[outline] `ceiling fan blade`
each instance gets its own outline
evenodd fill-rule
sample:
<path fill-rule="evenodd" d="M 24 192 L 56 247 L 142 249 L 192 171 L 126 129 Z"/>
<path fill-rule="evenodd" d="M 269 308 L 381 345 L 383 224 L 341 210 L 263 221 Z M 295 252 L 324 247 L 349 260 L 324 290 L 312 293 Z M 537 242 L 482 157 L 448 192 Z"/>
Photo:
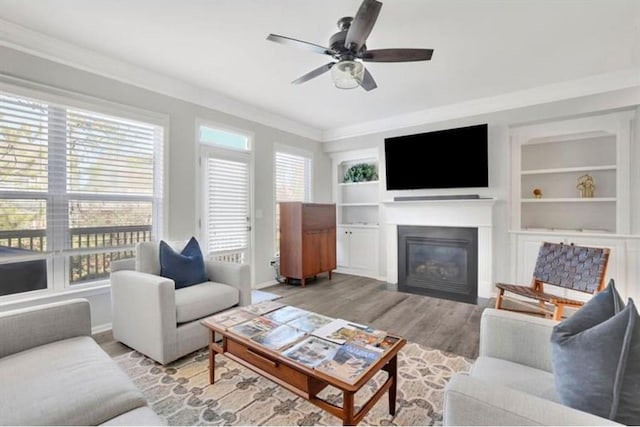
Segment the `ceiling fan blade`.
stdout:
<path fill-rule="evenodd" d="M 423 61 L 430 60 L 433 53 L 433 49 L 408 49 L 401 48 L 397 49 L 385 49 L 367 50 L 362 56 L 362 60 L 366 62 L 400 62 Z"/>
<path fill-rule="evenodd" d="M 324 73 L 330 70 L 336 62 L 331 62 L 317 68 L 306 74 L 293 81 L 292 84 L 300 84 L 319 76 Z"/>
<path fill-rule="evenodd" d="M 375 81 L 372 76 L 366 68 L 365 67 L 364 73 L 363 80 L 360 86 L 367 91 L 370 91 L 378 87 Z"/>
<path fill-rule="evenodd" d="M 382 3 L 376 0 L 363 0 L 363 1 L 352 22 L 346 36 L 345 47 L 357 51 L 365 44 L 367 38 L 371 32 L 379 14 L 382 6 Z"/>
<path fill-rule="evenodd" d="M 317 53 L 332 55 L 337 54 L 333 50 L 319 45 L 304 41 L 299 40 L 284 36 L 275 34 L 270 34 L 267 36 L 267 40 L 269 40 L 278 43 L 289 45 L 296 47 L 302 48 L 313 51 Z"/>

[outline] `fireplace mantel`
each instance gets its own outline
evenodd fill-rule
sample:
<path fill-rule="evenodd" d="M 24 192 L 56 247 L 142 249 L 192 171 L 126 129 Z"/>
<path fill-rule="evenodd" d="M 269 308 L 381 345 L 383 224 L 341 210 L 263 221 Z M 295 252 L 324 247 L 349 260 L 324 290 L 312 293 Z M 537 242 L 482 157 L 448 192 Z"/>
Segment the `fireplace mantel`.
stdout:
<path fill-rule="evenodd" d="M 492 252 L 493 206 L 497 200 L 493 198 L 481 198 L 478 199 L 422 200 L 400 201 L 388 201 L 382 202 L 387 248 L 387 281 L 394 284 L 398 283 L 398 242 L 397 231 L 398 225 L 469 227 L 478 228 L 478 297 L 489 298 L 493 295 Z"/>

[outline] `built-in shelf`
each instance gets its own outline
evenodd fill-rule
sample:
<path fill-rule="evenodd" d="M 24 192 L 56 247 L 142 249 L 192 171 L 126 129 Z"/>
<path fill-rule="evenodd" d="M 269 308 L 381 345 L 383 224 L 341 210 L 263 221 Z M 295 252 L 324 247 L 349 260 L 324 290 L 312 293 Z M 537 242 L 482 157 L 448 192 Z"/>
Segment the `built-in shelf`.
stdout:
<path fill-rule="evenodd" d="M 339 230 L 336 236 L 338 270 L 345 273 L 365 276 L 379 279 L 379 259 L 378 252 L 380 228 L 379 221 L 379 177 L 372 175 L 365 175 L 372 181 L 350 182 L 344 182 L 348 171 L 355 165 L 366 164 L 372 167 L 378 174 L 378 147 L 372 148 L 339 152 L 332 155 L 333 189 L 336 206 L 336 219 Z"/>
<path fill-rule="evenodd" d="M 511 218 L 513 228 L 524 230 L 532 228 L 549 229 L 559 233 L 572 230 L 607 230 L 603 233 L 623 233 L 629 231 L 629 189 L 626 181 L 629 173 L 629 127 L 634 115 L 633 111 L 592 115 L 513 127 L 510 131 L 512 154 Z"/>
<path fill-rule="evenodd" d="M 337 205 L 339 206 L 346 207 L 376 207 L 380 204 L 376 203 L 341 203 Z"/>
<path fill-rule="evenodd" d="M 562 203 L 566 202 L 575 203 L 586 203 L 609 202 L 615 202 L 617 198 L 611 197 L 595 197 L 593 198 L 542 198 L 538 199 L 532 198 L 525 198 L 521 199 L 521 203 Z"/>
<path fill-rule="evenodd" d="M 511 148 L 510 247 L 510 273 L 513 283 L 528 283 L 535 267 L 540 246 L 543 241 L 611 249 L 606 280 L 622 276 L 636 268 L 626 264 L 636 253 L 629 252 L 629 234 L 632 229 L 631 216 L 632 208 L 630 168 L 633 163 L 631 146 L 634 120 L 638 115 L 635 108 L 627 111 L 618 111 L 512 126 L 509 131 Z M 579 299 L 580 294 L 564 290 L 562 296 Z M 585 174 L 591 176 L 593 188 L 583 180 Z M 588 194 L 593 190 L 592 197 L 581 197 Z"/>
<path fill-rule="evenodd" d="M 340 186 L 352 186 L 371 185 L 377 185 L 379 181 L 378 180 L 374 180 L 374 181 L 351 182 L 341 183 L 337 184 Z"/>
<path fill-rule="evenodd" d="M 612 170 L 616 170 L 616 165 L 603 165 L 599 166 L 590 166 L 578 167 L 556 168 L 548 169 L 526 170 L 521 171 L 521 175 L 535 175 L 546 174 L 565 173 L 582 172 L 599 171 Z"/>

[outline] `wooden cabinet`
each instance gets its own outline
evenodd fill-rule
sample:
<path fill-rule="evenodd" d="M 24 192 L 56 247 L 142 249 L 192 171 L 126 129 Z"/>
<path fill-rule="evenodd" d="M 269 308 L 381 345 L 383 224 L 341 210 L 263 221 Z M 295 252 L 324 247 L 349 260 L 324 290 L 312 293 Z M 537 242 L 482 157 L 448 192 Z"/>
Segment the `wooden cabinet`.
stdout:
<path fill-rule="evenodd" d="M 307 278 L 327 271 L 331 279 L 331 271 L 336 268 L 336 204 L 319 204 L 296 202 L 280 202 L 280 274 L 288 279 L 299 279 L 304 287 Z"/>

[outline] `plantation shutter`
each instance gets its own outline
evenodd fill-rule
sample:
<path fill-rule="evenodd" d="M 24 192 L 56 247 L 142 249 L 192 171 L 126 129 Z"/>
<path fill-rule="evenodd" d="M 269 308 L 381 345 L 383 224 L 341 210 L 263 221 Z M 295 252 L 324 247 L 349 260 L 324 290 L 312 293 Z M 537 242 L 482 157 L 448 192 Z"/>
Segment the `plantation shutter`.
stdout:
<path fill-rule="evenodd" d="M 207 240 L 207 250 L 209 254 L 232 251 L 237 252 L 247 250 L 248 244 L 249 188 L 249 164 L 245 162 L 208 157 L 206 161 L 206 220 L 205 229 Z"/>
<path fill-rule="evenodd" d="M 114 194 L 144 196 L 153 196 L 154 172 L 154 146 L 155 130 L 154 126 L 96 114 L 74 110 L 67 110 L 67 189 L 68 193 L 99 194 Z"/>
<path fill-rule="evenodd" d="M 133 245 L 137 242 L 149 239 L 154 213 L 153 204 L 154 189 L 161 180 L 154 173 L 156 155 L 160 155 L 157 126 L 75 109 L 66 109 L 66 158 L 65 177 L 60 177 L 59 182 L 66 182 L 67 204 L 67 215 L 59 215 L 68 221 L 69 236 L 64 245 L 70 249 L 79 249 Z"/>
<path fill-rule="evenodd" d="M 275 185 L 276 205 L 275 210 L 276 232 L 276 253 L 279 253 L 280 235 L 280 211 L 279 202 L 294 201 L 308 202 L 311 198 L 311 159 L 307 157 L 286 152 L 276 151 L 275 156 Z"/>
<path fill-rule="evenodd" d="M 310 159 L 302 156 L 281 152 L 276 152 L 275 162 L 276 196 L 276 201 L 310 201 Z"/>
<path fill-rule="evenodd" d="M 7 95 L 0 95 L 0 190 L 2 207 L 0 211 L 0 246 L 20 247 L 37 252 L 47 250 L 46 230 L 47 226 L 47 206 L 48 174 L 49 106 L 45 103 L 33 101 Z"/>
<path fill-rule="evenodd" d="M 8 96 L 0 95 L 0 169 L 2 176 L 0 183 L 0 190 L 13 191 L 36 191 L 46 192 L 48 187 L 47 161 L 48 157 L 48 105 Z"/>

